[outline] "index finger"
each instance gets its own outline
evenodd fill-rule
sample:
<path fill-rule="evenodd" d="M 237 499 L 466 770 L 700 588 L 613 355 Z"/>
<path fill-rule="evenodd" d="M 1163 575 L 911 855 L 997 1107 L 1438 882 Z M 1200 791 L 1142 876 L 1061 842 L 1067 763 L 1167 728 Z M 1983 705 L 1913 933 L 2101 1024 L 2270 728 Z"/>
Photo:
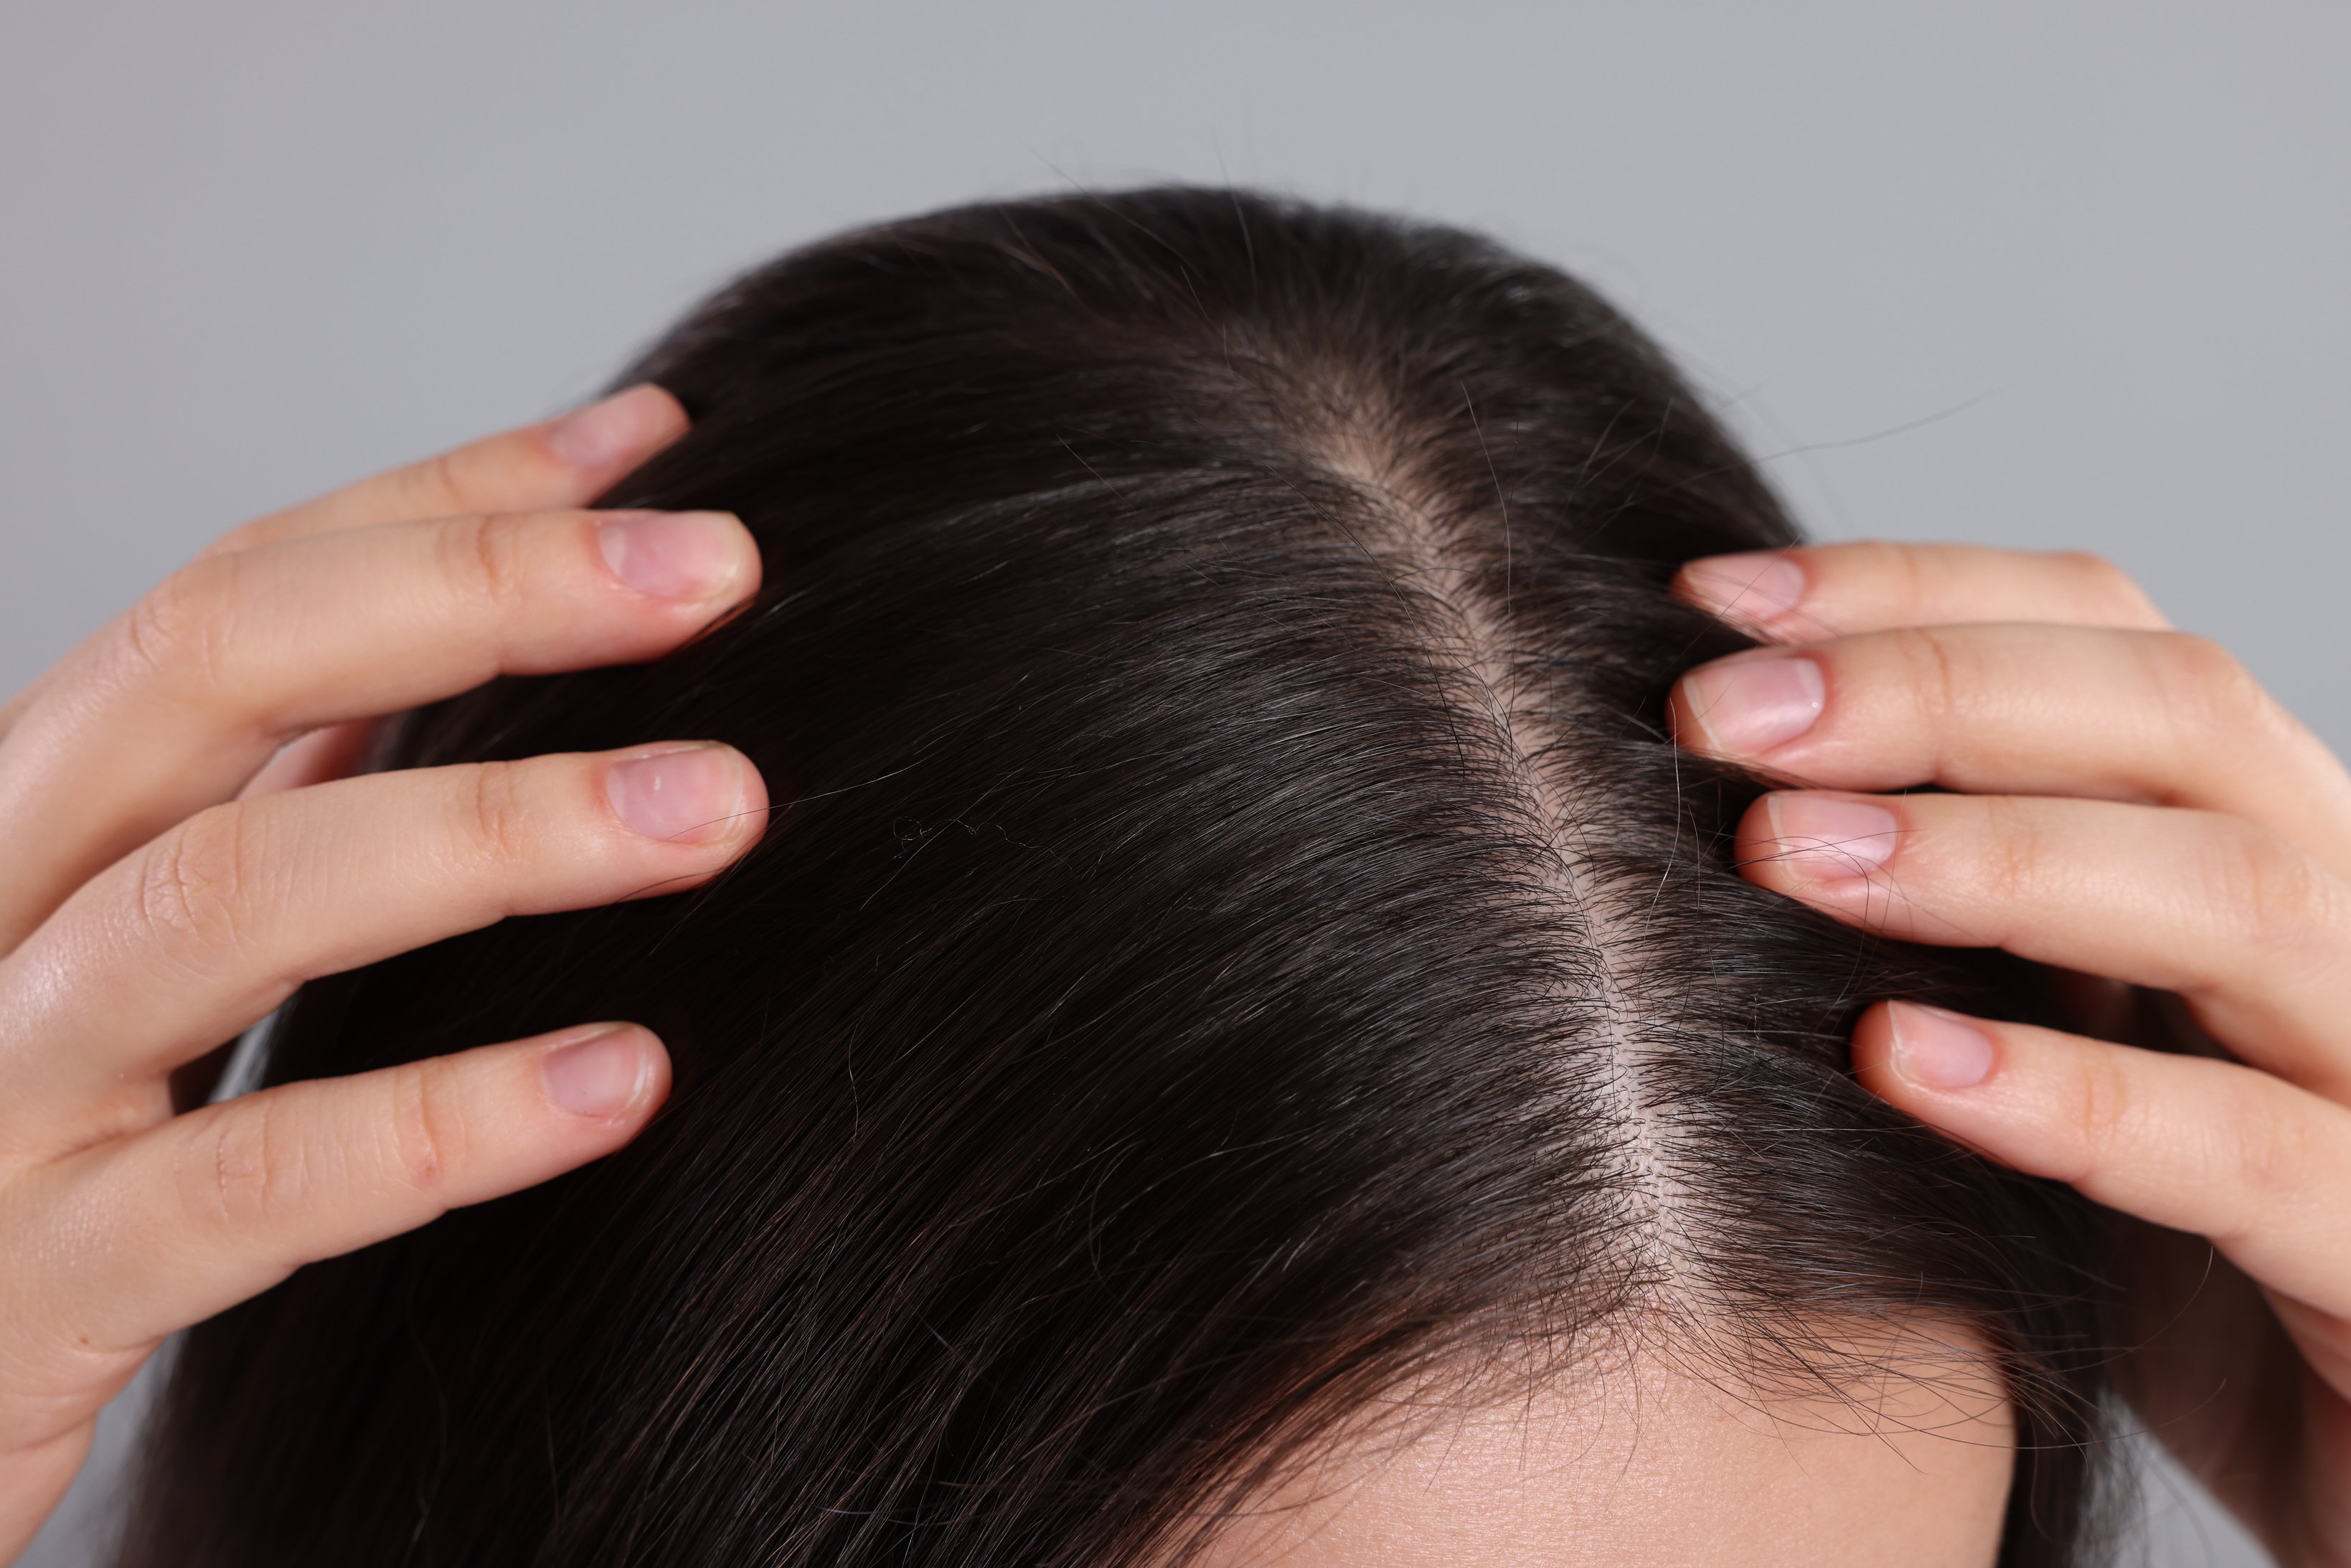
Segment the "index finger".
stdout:
<path fill-rule="evenodd" d="M 502 513 L 544 511 L 585 507 L 634 468 L 685 434 L 689 418 L 674 395 L 655 384 L 641 383 L 558 418 L 507 432 L 355 483 L 300 505 L 249 522 L 219 538 L 203 554 L 209 557 L 295 538 L 385 524 Z M 8 732 L 58 673 L 53 667 L 0 705 L 0 735 Z"/>
<path fill-rule="evenodd" d="M 241 549 L 286 538 L 376 525 L 476 514 L 559 509 L 586 506 L 635 467 L 686 433 L 689 418 L 674 395 L 655 384 L 641 383 L 560 417 L 507 432 L 363 480 L 234 529 L 209 547 L 207 554 Z"/>
<path fill-rule="evenodd" d="M 1900 627 L 1988 622 L 2044 622 L 2145 630 L 2168 630 L 2168 623 L 2137 583 L 2109 561 L 2084 552 L 2026 552 L 1972 546 L 1862 541 L 1704 558 L 1685 564 L 1674 583 L 1676 594 L 1770 642 L 1798 643 Z"/>

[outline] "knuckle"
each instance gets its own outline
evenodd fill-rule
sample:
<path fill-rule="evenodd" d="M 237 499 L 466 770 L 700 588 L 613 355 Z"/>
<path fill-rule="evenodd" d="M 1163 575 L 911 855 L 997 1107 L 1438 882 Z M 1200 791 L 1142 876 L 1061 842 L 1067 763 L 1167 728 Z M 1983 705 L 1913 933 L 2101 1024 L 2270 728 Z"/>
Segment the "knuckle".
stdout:
<path fill-rule="evenodd" d="M 1902 628 L 1891 633 L 1908 691 L 1922 720 L 1938 736 L 1946 724 L 1960 716 L 1967 703 L 1966 660 L 1949 636 L 1935 628 Z"/>
<path fill-rule="evenodd" d="M 536 862 L 538 841 L 534 813 L 528 797 L 528 777 L 522 764 L 500 761 L 471 765 L 470 781 L 462 797 L 462 832 L 471 854 L 485 859 L 503 872 L 517 871 Z"/>
<path fill-rule="evenodd" d="M 451 1172 L 462 1166 L 466 1155 L 466 1128 L 457 1069 L 445 1060 L 429 1059 L 392 1069 L 387 1081 L 391 1106 L 387 1122 L 391 1174 L 403 1187 L 431 1197 L 446 1186 Z"/>
<path fill-rule="evenodd" d="M 2205 857 L 2202 895 L 2207 906 L 2218 912 L 2241 936 L 2257 943 L 2263 925 L 2277 918 L 2279 899 L 2291 894 L 2269 845 L 2257 834 L 2233 822 L 2217 824 Z"/>
<path fill-rule="evenodd" d="M 241 568 L 235 556 L 226 555 L 197 561 L 173 573 L 141 598 L 121 620 L 114 651 L 121 674 L 139 682 L 203 689 L 219 686 L 227 676 L 230 656 L 240 639 L 236 625 L 236 580 Z"/>
<path fill-rule="evenodd" d="M 2089 608 L 2107 617 L 2126 622 L 2149 621 L 2155 617 L 2154 606 L 2146 592 L 2126 571 L 2106 558 L 2090 551 L 2057 552 L 2054 561 L 2075 580 L 2080 595 Z"/>
<path fill-rule="evenodd" d="M 1923 553 L 1914 548 L 1888 545 L 1893 554 L 1903 603 L 1911 607 L 1915 614 L 1930 602 L 1933 597 L 1932 574 L 1928 570 Z"/>
<path fill-rule="evenodd" d="M 2288 959 L 2321 950 L 2332 955 L 2342 940 L 2342 897 L 2338 885 L 2310 856 L 2273 831 L 2236 818 L 2218 818 L 2208 852 L 2204 891 L 2208 907 L 2216 911 L 2239 943 L 2257 955 Z"/>
<path fill-rule="evenodd" d="M 523 519 L 509 514 L 486 514 L 450 519 L 441 526 L 439 539 L 443 576 L 458 594 L 493 619 L 517 609 L 528 591 L 531 576 L 526 558 Z"/>
<path fill-rule="evenodd" d="M 2154 634 L 2147 643 L 2152 654 L 2146 682 L 2169 719 L 2171 730 L 2184 741 L 2210 741 L 2213 737 L 2242 730 L 2248 719 L 2262 718 L 2269 698 L 2240 660 L 2224 646 L 2210 639 L 2182 632 Z"/>
<path fill-rule="evenodd" d="M 2206 766 L 2241 770 L 2267 762 L 2293 763 L 2312 745 L 2307 731 L 2229 648 L 2209 638 L 2168 631 L 2150 636 L 2150 653 L 2142 682 L 2168 734 L 2174 753 L 2210 759 Z"/>
<path fill-rule="evenodd" d="M 2223 1242 L 2235 1239 L 2242 1228 L 2276 1213 L 2307 1189 L 2317 1163 L 2311 1144 L 2312 1128 L 2306 1118 L 2294 1114 L 2279 1095 L 2239 1092 L 2220 1120 L 2220 1158 L 2226 1196 L 2234 1199 L 2226 1207 L 2236 1219 L 2224 1219 L 2212 1239 Z"/>
<path fill-rule="evenodd" d="M 228 1108 L 214 1121 L 184 1167 L 186 1205 L 200 1224 L 218 1231 L 246 1235 L 277 1226 L 299 1201 L 307 1177 L 298 1138 L 290 1136 L 277 1105 L 264 1094 Z"/>
<path fill-rule="evenodd" d="M 2094 1050 L 2076 1054 L 2073 1123 L 2079 1143 L 2076 1169 L 2063 1173 L 2064 1180 L 2077 1181 L 2113 1166 L 2125 1157 L 2138 1134 L 2140 1120 L 2139 1097 L 2122 1057 L 2112 1050 Z"/>
<path fill-rule="evenodd" d="M 1991 909 L 2028 908 L 2039 900 L 2046 845 L 2042 821 L 2025 801 L 2007 797 L 1980 797 L 1981 873 L 1987 881 L 1985 904 Z"/>
<path fill-rule="evenodd" d="M 1844 559 L 1851 561 L 1855 578 L 1900 605 L 1913 608 L 1920 603 L 1928 586 L 1916 549 L 1891 541 L 1873 539 L 1839 547 Z"/>
<path fill-rule="evenodd" d="M 2155 640 L 2169 667 L 2164 673 L 2174 686 L 2183 686 L 2209 703 L 2228 706 L 2239 704 L 2262 691 L 2241 662 L 2224 645 L 2212 639 L 2189 632 L 2169 632 L 2156 634 Z"/>
<path fill-rule="evenodd" d="M 236 949 L 244 942 L 252 907 L 256 852 L 246 809 L 233 802 L 204 810 L 150 844 L 139 867 L 134 911 L 141 934 L 167 952 L 187 956 Z"/>
<path fill-rule="evenodd" d="M 464 483 L 454 453 L 443 452 L 423 461 L 405 471 L 404 498 L 413 517 L 440 516 L 463 510 Z"/>
<path fill-rule="evenodd" d="M 2287 938 L 2325 915 L 2328 892 L 2318 878 L 2318 867 L 2285 840 L 2241 818 L 2219 818 L 2208 853 L 2208 899 L 2253 947 L 2269 947 L 2280 938 Z"/>

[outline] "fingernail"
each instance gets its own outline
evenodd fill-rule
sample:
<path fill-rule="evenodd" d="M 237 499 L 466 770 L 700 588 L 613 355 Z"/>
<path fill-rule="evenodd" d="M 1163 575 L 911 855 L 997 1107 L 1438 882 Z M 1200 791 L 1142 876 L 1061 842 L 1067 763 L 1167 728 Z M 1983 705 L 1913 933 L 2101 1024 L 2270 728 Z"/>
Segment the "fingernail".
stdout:
<path fill-rule="evenodd" d="M 658 441 L 671 423 L 670 399 L 656 387 L 649 383 L 630 388 L 569 413 L 548 432 L 548 445 L 562 459 L 580 467 L 598 468 L 618 465 L 646 454 Z"/>
<path fill-rule="evenodd" d="M 1923 1086 L 1937 1089 L 1959 1089 L 1978 1085 L 1991 1074 L 1995 1051 L 1990 1037 L 1958 1014 L 1917 1003 L 1895 1003 L 1888 1008 L 1893 1039 L 1893 1064 L 1897 1073 Z"/>
<path fill-rule="evenodd" d="M 744 798 L 744 759 L 729 747 L 708 743 L 619 762 L 608 771 L 607 793 L 614 811 L 630 828 L 648 837 L 667 841 L 699 842 L 731 835 L 740 826 L 737 818 Z"/>
<path fill-rule="evenodd" d="M 1745 552 L 1691 560 L 1683 567 L 1683 578 L 1692 591 L 1718 613 L 1735 619 L 1762 623 L 1797 608 L 1808 588 L 1804 571 L 1794 559 L 1776 552 Z"/>
<path fill-rule="evenodd" d="M 1824 679 L 1817 664 L 1810 658 L 1792 655 L 1739 656 L 1703 666 L 1683 677 L 1686 702 L 1709 748 L 1722 755 L 1757 754 L 1786 743 L 1807 731 L 1817 721 L 1825 705 Z"/>
<path fill-rule="evenodd" d="M 625 1025 L 611 1025 L 590 1036 L 549 1051 L 541 1059 L 542 1082 L 549 1100 L 568 1113 L 587 1117 L 611 1117 L 626 1110 L 642 1094 L 650 1063 L 638 1032 Z"/>
<path fill-rule="evenodd" d="M 741 575 L 746 534 L 739 521 L 728 514 L 715 512 L 622 512 L 607 515 L 598 523 L 598 542 L 604 559 L 616 577 L 637 591 L 665 599 L 690 601 L 716 597 Z"/>
<path fill-rule="evenodd" d="M 1898 844 L 1899 821 L 1891 811 L 1870 803 L 1806 793 L 1772 795 L 1770 810 L 1776 847 L 1772 857 L 1812 881 L 1833 881 L 1864 876 L 1889 860 Z"/>

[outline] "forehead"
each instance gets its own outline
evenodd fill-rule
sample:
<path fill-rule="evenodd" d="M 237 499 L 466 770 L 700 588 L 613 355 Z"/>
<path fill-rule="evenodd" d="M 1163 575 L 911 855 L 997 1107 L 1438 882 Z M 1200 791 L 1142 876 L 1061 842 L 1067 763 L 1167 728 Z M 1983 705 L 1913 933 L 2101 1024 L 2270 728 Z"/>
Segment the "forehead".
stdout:
<path fill-rule="evenodd" d="M 1886 1359 L 1890 1364 L 1807 1396 L 1776 1393 L 1651 1357 L 1542 1385 L 1510 1402 L 1374 1422 L 1255 1503 L 1196 1560 L 1207 1568 L 1859 1568 L 1897 1562 L 1915 1568 L 1990 1568 L 1996 1559 L 2014 1450 L 2012 1415 L 1988 1360 L 1946 1339 Z"/>

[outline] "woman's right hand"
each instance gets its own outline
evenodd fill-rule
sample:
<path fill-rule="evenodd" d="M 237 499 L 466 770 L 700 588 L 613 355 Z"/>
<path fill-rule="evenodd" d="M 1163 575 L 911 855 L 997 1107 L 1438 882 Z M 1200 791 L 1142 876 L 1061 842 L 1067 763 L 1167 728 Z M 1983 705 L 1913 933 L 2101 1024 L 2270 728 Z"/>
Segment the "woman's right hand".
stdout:
<path fill-rule="evenodd" d="M 0 1563 L 13 1562 L 61 1498 L 87 1451 L 98 1411 L 167 1335 L 267 1289 L 297 1269 L 571 1170 L 629 1142 L 665 1095 L 668 1062 L 659 1040 L 632 1024 L 599 1023 L 346 1079 L 295 1083 L 176 1114 L 168 1079 L 266 1016 L 301 983 L 521 914 L 571 909 L 695 885 L 758 838 L 768 801 L 758 772 L 731 748 L 660 741 L 617 752 L 344 777 L 366 720 L 464 691 L 493 676 L 645 660 L 669 651 L 746 601 L 759 583 L 758 552 L 739 521 L 720 514 L 600 514 L 578 509 L 686 428 L 675 401 L 649 386 L 363 483 L 235 530 L 0 710 Z"/>
<path fill-rule="evenodd" d="M 1861 1013 L 1852 1040 L 1855 1082 L 1961 1145 L 2031 1175 L 2066 1182 L 2118 1214 L 2110 1268 L 2126 1295 L 2105 1368 L 2144 1423 L 2284 1565 L 2351 1565 L 2351 772 L 2220 647 L 2171 629 L 2135 584 L 2095 559 L 1949 546 L 1845 543 L 1690 563 L 1679 580 L 1686 596 L 1751 628 L 1770 645 L 1711 663 L 1684 677 L 1672 701 L 1678 738 L 1784 782 L 1748 809 L 1734 845 L 1742 875 L 1848 924 L 1903 941 L 2003 949 L 2058 972 L 2078 1033 L 1884 1001 Z"/>

